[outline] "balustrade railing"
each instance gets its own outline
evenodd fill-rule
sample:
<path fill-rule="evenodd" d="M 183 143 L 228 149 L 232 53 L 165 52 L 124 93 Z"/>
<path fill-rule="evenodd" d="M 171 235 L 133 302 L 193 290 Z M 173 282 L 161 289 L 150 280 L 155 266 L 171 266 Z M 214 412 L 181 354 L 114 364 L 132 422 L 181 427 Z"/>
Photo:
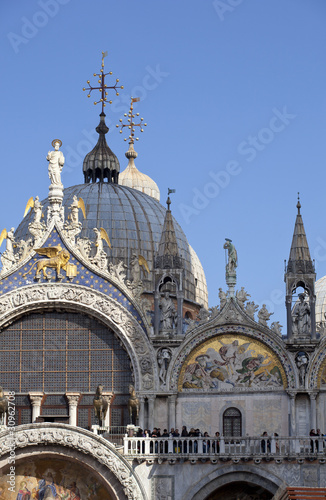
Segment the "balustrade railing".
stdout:
<path fill-rule="evenodd" d="M 217 439 L 204 437 L 172 437 L 166 438 L 136 437 L 128 437 L 127 434 L 124 438 L 124 455 L 162 457 L 169 458 L 173 457 L 196 456 L 202 458 L 224 457 L 228 456 L 233 457 L 244 458 L 267 457 L 280 458 L 293 456 L 298 457 L 319 457 L 326 456 L 326 440 L 322 437 L 276 437 L 272 436 L 268 437 L 221 437 Z"/>

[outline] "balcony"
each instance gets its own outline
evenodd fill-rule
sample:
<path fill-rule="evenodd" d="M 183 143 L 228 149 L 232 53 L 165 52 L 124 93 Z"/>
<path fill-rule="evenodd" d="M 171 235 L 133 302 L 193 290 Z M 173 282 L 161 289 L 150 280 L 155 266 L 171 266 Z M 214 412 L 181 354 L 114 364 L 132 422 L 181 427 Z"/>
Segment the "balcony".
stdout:
<path fill-rule="evenodd" d="M 145 460 L 149 463 L 167 461 L 172 464 L 178 461 L 188 460 L 193 463 L 208 461 L 214 463 L 231 460 L 235 463 L 242 461 L 253 461 L 258 464 L 263 461 L 268 462 L 274 459 L 278 464 L 285 460 L 296 460 L 299 464 L 307 460 L 311 461 L 317 460 L 321 463 L 326 463 L 326 440 L 322 437 L 263 437 L 222 437 L 218 439 L 201 437 L 171 437 L 167 438 L 135 437 L 124 436 L 124 456 L 128 459 L 134 459 Z"/>

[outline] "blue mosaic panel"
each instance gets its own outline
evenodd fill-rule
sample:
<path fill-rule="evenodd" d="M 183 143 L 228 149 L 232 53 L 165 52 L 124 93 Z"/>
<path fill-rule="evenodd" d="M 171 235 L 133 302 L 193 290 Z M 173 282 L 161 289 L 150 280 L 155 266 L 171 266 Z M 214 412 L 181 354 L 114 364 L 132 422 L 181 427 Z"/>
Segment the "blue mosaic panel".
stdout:
<path fill-rule="evenodd" d="M 85 286 L 91 289 L 96 290 L 114 299 L 130 312 L 140 325 L 145 329 L 144 325 L 138 312 L 124 294 L 107 280 L 101 277 L 81 264 L 71 253 L 70 255 L 69 264 L 74 264 L 77 268 L 77 276 L 72 279 L 72 283 Z M 17 270 L 9 276 L 0 281 L 0 297 L 9 292 L 20 288 L 35 282 L 35 263 L 47 257 L 36 254 L 21 268 Z M 54 228 L 42 248 L 59 246 L 63 249 L 67 249 L 59 236 L 58 231 Z M 47 274 L 52 274 L 51 282 L 57 282 L 55 269 L 47 268 Z M 67 278 L 64 271 L 62 271 L 63 277 L 61 280 L 62 283 L 70 283 L 71 279 Z M 49 282 L 41 273 L 38 282 Z M 64 330 L 64 325 L 61 326 Z M 78 326 L 77 318 L 76 322 Z"/>

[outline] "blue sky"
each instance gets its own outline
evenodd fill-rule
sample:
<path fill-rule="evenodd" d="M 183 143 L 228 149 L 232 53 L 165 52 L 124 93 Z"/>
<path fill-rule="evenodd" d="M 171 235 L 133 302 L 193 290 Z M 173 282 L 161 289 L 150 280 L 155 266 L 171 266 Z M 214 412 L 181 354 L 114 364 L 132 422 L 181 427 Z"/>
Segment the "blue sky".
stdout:
<path fill-rule="evenodd" d="M 114 126 L 128 107 L 130 95 L 141 97 L 137 110 L 148 124 L 135 148 L 138 152 L 137 167 L 156 181 L 161 190 L 161 201 L 165 202 L 167 187 L 174 188 L 172 210 L 199 256 L 206 272 L 211 306 L 217 304 L 219 287 L 225 288 L 223 243 L 226 237 L 232 239 L 238 251 L 238 288 L 244 286 L 258 304 L 266 303 L 274 313 L 273 319 L 285 324 L 283 261 L 288 258 L 296 214 L 297 191 L 300 191 L 303 218 L 312 256 L 316 259 L 317 277 L 326 275 L 325 173 L 326 153 L 326 2 L 322 0 L 155 0 L 97 0 L 90 2 L 83 0 L 3 0 L 1 4 L 1 142 L 2 184 L 0 205 L 2 229 L 19 225 L 29 196 L 47 197 L 49 182 L 45 157 L 54 138 L 61 138 L 66 161 L 63 182 L 66 187 L 83 182 L 81 161 L 96 141 L 94 129 L 98 123 L 99 106 L 95 107 L 81 89 L 101 66 L 101 51 L 107 51 L 106 68 L 125 86 L 119 97 L 112 95 L 113 105 L 106 108 L 110 147 L 118 156 L 122 170 L 126 165 L 126 144 Z"/>

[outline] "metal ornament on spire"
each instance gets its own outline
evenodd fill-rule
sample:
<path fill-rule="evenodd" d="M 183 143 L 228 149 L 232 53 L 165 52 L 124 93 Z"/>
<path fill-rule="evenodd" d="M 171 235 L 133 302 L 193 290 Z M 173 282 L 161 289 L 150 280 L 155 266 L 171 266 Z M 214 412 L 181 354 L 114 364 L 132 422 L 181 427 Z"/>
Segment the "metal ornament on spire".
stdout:
<path fill-rule="evenodd" d="M 300 201 L 300 194 L 298 191 L 298 201 L 296 206 L 298 210 L 298 215 L 300 215 L 301 204 Z"/>
<path fill-rule="evenodd" d="M 175 193 L 176 191 L 177 190 L 168 188 L 168 196 L 166 204 L 167 204 L 167 209 L 170 211 L 171 200 L 169 195 Z"/>
<path fill-rule="evenodd" d="M 126 117 L 128 116 L 128 120 L 127 118 L 128 123 L 126 124 L 122 123 L 122 119 L 119 120 L 120 122 L 121 123 L 116 125 L 117 128 L 121 127 L 120 133 L 122 133 L 124 127 L 128 127 L 130 131 L 129 139 L 129 143 L 130 145 L 134 144 L 135 138 L 137 142 L 139 139 L 138 137 L 134 138 L 135 132 L 135 127 L 140 127 L 140 132 L 143 132 L 143 126 L 148 126 L 146 125 L 148 124 L 143 122 L 144 118 L 140 118 L 140 123 L 136 123 L 132 120 L 137 116 L 138 118 L 139 114 L 139 113 L 134 114 L 133 111 L 133 104 L 140 101 L 140 98 L 135 98 L 131 97 L 131 102 L 130 109 L 128 113 L 124 113 L 125 118 Z M 127 138 L 125 138 L 124 141 L 127 141 Z"/>
<path fill-rule="evenodd" d="M 98 76 L 99 78 L 98 83 L 101 85 L 98 87 L 94 87 L 90 85 L 90 80 L 86 81 L 89 86 L 88 88 L 83 87 L 83 91 L 89 90 L 89 92 L 86 97 L 91 98 L 91 92 L 94 90 L 99 90 L 101 93 L 101 98 L 97 101 L 94 102 L 94 105 L 101 103 L 102 105 L 102 113 L 104 113 L 104 108 L 107 102 L 112 105 L 112 100 L 108 101 L 107 98 L 108 94 L 108 90 L 112 89 L 116 91 L 116 96 L 120 95 L 117 89 L 124 89 L 123 85 L 119 86 L 118 87 L 119 79 L 116 79 L 116 83 L 112 86 L 108 86 L 105 82 L 105 77 L 108 75 L 112 75 L 112 71 L 108 72 L 109 73 L 104 73 L 104 59 L 108 54 L 107 50 L 106 52 L 102 52 L 102 62 L 101 69 L 99 74 L 95 73 L 94 72 L 93 76 Z"/>

